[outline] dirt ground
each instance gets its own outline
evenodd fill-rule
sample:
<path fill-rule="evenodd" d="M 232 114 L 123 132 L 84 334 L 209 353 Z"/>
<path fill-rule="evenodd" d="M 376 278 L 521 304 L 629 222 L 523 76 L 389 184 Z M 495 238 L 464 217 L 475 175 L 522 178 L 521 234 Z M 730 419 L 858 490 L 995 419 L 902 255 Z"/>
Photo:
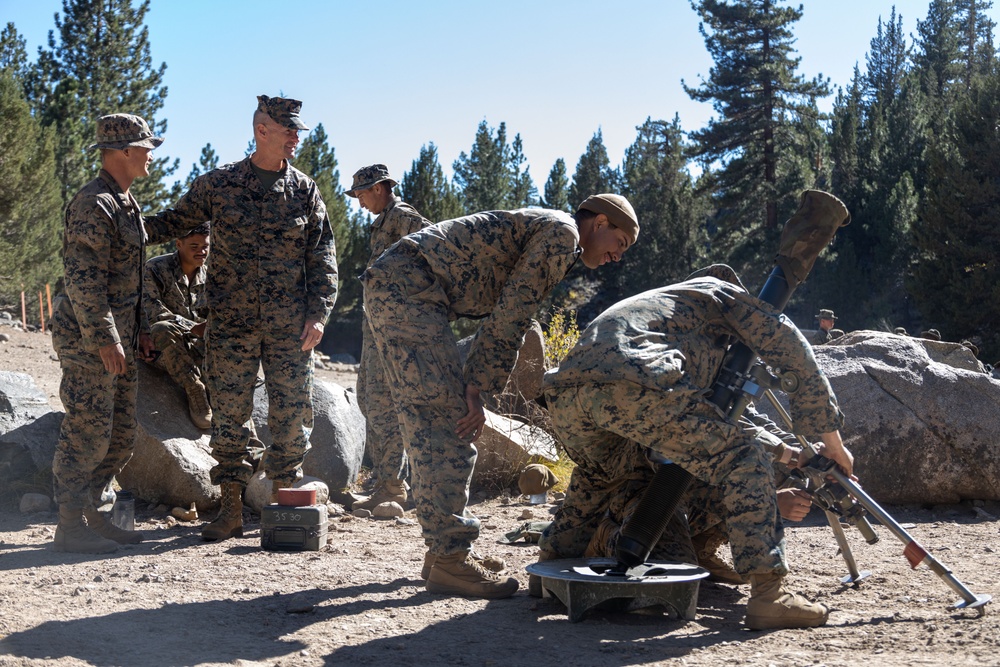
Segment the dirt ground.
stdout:
<path fill-rule="evenodd" d="M 524 666 L 753 665 L 1000 665 L 1000 611 L 994 602 L 983 613 L 947 608 L 961 598 L 925 566 L 912 571 L 902 555 L 902 544 L 882 527 L 880 543 L 868 546 L 853 529 L 848 535 L 858 566 L 874 574 L 855 588 L 839 583 L 848 570 L 819 511 L 787 530 L 792 587 L 832 607 L 829 625 L 811 630 L 752 632 L 740 624 L 749 587 L 702 583 L 696 621 L 685 622 L 651 614 L 594 612 L 578 623 L 569 623 L 559 601 L 529 597 L 524 567 L 535 560 L 536 547 L 527 544 L 501 545 L 496 539 L 519 525 L 526 508 L 543 520 L 553 505 L 531 507 L 508 497 L 476 497 L 470 507 L 485 526 L 476 548 L 482 553 L 502 557 L 523 587 L 512 599 L 492 601 L 442 597 L 427 593 L 418 578 L 424 547 L 411 512 L 404 521 L 332 517 L 329 544 L 317 552 L 270 552 L 261 550 L 258 517 L 246 513 L 246 536 L 220 543 L 202 543 L 197 522 L 168 526 L 163 515 L 140 504 L 136 519 L 147 540 L 108 556 L 60 554 L 50 548 L 56 518 L 53 513 L 25 515 L 10 509 L 0 510 L 0 666 L 21 665 L 174 667 L 184 665 L 417 665 Z M 1000 505 L 970 503 L 943 507 L 887 507 L 891 514 L 976 594 L 1000 594 Z M 30 373 L 58 409 L 58 370 L 47 336 L 0 329 L 12 339 L 0 345 L 0 369 Z M 349 373 L 319 373 L 343 384 L 354 381 Z"/>

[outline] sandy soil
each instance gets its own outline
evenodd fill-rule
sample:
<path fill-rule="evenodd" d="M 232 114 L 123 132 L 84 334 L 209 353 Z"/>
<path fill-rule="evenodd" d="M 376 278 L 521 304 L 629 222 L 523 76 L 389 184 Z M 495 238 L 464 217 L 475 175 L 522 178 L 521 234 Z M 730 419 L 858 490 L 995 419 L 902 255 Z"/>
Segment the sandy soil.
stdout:
<path fill-rule="evenodd" d="M 565 665 L 569 666 L 702 665 L 1000 665 L 1000 614 L 993 603 L 983 616 L 972 610 L 948 610 L 960 597 L 924 566 L 912 571 L 902 555 L 902 545 L 883 527 L 879 544 L 868 545 L 853 531 L 848 534 L 858 565 L 874 574 L 855 588 L 839 584 L 846 569 L 830 531 L 818 511 L 787 531 L 792 587 L 833 607 L 829 625 L 811 630 L 751 632 L 740 624 L 748 588 L 702 583 L 696 621 L 685 622 L 656 615 L 595 612 L 579 623 L 569 623 L 560 602 L 527 596 L 525 566 L 536 558 L 534 545 L 500 545 L 496 539 L 519 525 L 528 505 L 506 497 L 476 497 L 471 508 L 485 524 L 478 551 L 505 559 L 523 587 L 513 598 L 494 602 L 429 595 L 418 580 L 424 547 L 411 513 L 404 521 L 332 517 L 330 543 L 318 552 L 262 552 L 257 517 L 246 513 L 246 537 L 219 543 L 201 543 L 198 522 L 170 526 L 151 508 L 139 506 L 136 521 L 148 540 L 106 557 L 62 554 L 51 551 L 55 514 L 23 515 L 9 508 L 0 510 L 0 665 L 128 665 L 162 667 L 185 665 Z M 942 507 L 889 507 L 894 517 L 976 594 L 1000 594 L 1000 506 L 971 504 Z M 58 407 L 58 369 L 46 336 L 1 330 L 13 338 L 0 346 L 0 369 L 28 372 Z M 540 519 L 554 508 L 550 505 L 531 508 Z M 350 384 L 350 373 L 328 378 Z"/>

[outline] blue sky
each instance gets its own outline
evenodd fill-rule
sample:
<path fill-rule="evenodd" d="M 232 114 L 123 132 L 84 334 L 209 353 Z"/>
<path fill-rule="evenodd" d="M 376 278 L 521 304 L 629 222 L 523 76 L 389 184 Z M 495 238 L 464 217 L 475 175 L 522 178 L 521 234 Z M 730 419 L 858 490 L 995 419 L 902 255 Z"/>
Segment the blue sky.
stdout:
<path fill-rule="evenodd" d="M 600 127 L 613 164 L 620 162 L 639 125 L 648 117 L 670 119 L 677 113 L 685 130 L 701 128 L 713 113 L 710 105 L 690 101 L 680 84 L 697 85 L 712 67 L 698 28 L 698 16 L 686 0 L 507 0 L 502 3 L 444 0 L 362 2 L 338 0 L 279 3 L 256 0 L 154 0 L 147 16 L 154 66 L 166 61 L 167 101 L 161 115 L 169 121 L 166 141 L 157 154 L 180 158 L 179 178 L 183 178 L 209 141 L 224 162 L 242 158 L 251 135 L 251 117 L 258 94 L 284 94 L 304 101 L 302 117 L 311 126 L 323 123 L 340 164 L 341 180 L 347 187 L 356 168 L 376 162 L 386 163 L 397 179 L 409 168 L 424 143 L 435 142 L 446 174 L 461 151 L 469 151 L 480 120 L 494 127 L 506 121 L 509 138 L 520 132 L 534 181 L 540 191 L 556 158 L 565 158 L 570 175 L 591 136 Z M 856 63 L 862 67 L 880 17 L 887 21 L 894 4 L 903 17 L 905 34 L 911 35 L 927 11 L 928 0 L 803 0 L 804 16 L 795 29 L 803 76 L 827 75 L 833 86 L 847 86 Z M 0 0 L 0 21 L 14 21 L 33 58 L 54 25 L 53 15 L 62 11 L 62 0 Z M 991 18 L 1000 22 L 1000 11 L 993 9 Z"/>

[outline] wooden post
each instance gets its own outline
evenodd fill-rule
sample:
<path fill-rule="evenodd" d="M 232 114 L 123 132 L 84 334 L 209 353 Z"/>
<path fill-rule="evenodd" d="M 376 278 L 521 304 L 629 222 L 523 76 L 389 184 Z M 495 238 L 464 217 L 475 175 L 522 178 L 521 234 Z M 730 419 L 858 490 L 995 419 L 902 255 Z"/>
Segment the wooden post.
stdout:
<path fill-rule="evenodd" d="M 46 291 L 48 310 L 48 315 L 51 320 L 52 314 L 52 304 L 51 291 L 50 284 L 46 283 Z"/>
<path fill-rule="evenodd" d="M 26 311 L 26 307 L 25 294 L 22 288 L 21 295 L 21 299 L 22 321 L 22 330 L 27 331 Z"/>
<path fill-rule="evenodd" d="M 39 291 L 38 294 L 39 307 L 41 326 L 41 332 L 45 334 L 45 317 L 44 304 L 41 291 Z"/>

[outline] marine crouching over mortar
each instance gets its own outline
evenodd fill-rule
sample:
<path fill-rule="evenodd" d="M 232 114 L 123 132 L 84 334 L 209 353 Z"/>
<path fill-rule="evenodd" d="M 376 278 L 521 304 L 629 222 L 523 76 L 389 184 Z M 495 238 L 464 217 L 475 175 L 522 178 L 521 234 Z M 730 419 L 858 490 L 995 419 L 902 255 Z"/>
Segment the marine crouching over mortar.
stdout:
<path fill-rule="evenodd" d="M 773 366 L 787 369 L 799 376 L 801 388 L 790 400 L 797 422 L 811 432 L 823 434 L 823 452 L 850 476 L 854 459 L 841 441 L 838 430 L 844 418 L 803 334 L 780 312 L 794 285 L 805 279 L 817 255 L 850 216 L 841 202 L 827 193 L 808 190 L 784 230 L 776 267 L 762 297 L 774 292 L 784 298 L 756 298 L 749 294 L 731 268 L 719 264 L 697 272 L 683 282 L 640 294 L 616 304 L 595 319 L 559 368 L 546 374 L 545 394 L 553 424 L 567 453 L 577 464 L 563 504 L 540 542 L 540 561 L 585 556 L 610 556 L 627 566 L 647 560 L 697 562 L 684 517 L 660 501 L 653 478 L 674 478 L 665 490 L 676 492 L 693 480 L 692 491 L 714 490 L 724 511 L 736 571 L 752 583 L 745 624 L 752 629 L 810 627 L 824 624 L 828 609 L 786 589 L 783 580 L 788 571 L 771 462 L 763 429 L 749 421 L 731 419 L 715 401 L 721 393 L 714 386 L 724 364 L 745 375 L 759 354 Z M 719 341 L 737 341 L 728 351 Z M 653 512 L 643 509 L 651 495 Z M 675 525 L 662 539 L 667 521 Z"/>

